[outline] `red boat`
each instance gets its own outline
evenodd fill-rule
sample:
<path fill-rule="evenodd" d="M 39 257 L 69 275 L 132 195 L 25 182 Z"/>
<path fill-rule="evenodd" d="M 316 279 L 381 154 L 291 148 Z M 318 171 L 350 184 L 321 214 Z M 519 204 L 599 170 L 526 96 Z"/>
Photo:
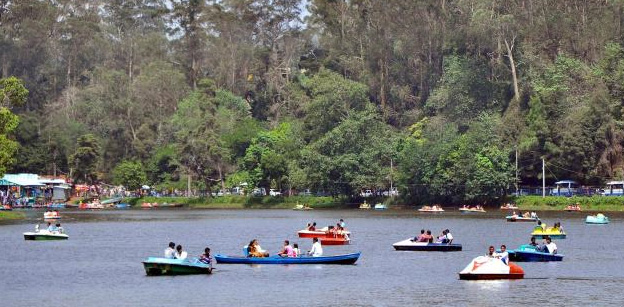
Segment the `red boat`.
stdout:
<path fill-rule="evenodd" d="M 570 212 L 578 212 L 582 211 L 580 205 L 578 204 L 574 205 L 568 205 L 565 209 L 565 211 Z"/>
<path fill-rule="evenodd" d="M 308 230 L 306 229 L 298 231 L 298 236 L 301 238 L 332 238 L 336 236 L 335 232 L 329 230 L 327 226 L 324 228 L 313 231 Z M 344 230 L 340 233 L 342 234 L 349 235 L 351 234 L 348 230 Z"/>
<path fill-rule="evenodd" d="M 347 235 L 343 237 L 330 237 L 320 238 L 320 241 L 322 245 L 346 245 L 350 244 L 350 241 Z"/>

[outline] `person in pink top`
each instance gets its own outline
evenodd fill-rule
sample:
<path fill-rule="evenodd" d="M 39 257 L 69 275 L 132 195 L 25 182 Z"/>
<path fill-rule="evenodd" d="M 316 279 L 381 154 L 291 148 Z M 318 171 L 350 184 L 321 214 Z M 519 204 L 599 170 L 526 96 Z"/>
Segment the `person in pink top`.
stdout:
<path fill-rule="evenodd" d="M 289 240 L 285 240 L 284 243 L 284 245 L 282 249 L 278 254 L 279 256 L 284 257 L 295 257 L 295 253 L 292 247 L 293 246 L 290 246 Z"/>

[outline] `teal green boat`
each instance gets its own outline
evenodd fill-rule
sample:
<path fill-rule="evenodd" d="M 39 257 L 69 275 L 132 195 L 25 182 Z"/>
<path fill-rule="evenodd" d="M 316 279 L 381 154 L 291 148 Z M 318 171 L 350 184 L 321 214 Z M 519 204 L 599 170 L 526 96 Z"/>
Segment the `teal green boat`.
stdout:
<path fill-rule="evenodd" d="M 148 257 L 143 263 L 147 276 L 172 275 L 208 274 L 212 274 L 212 265 L 202 262 L 198 258 L 184 259 L 172 259 L 157 257 Z"/>

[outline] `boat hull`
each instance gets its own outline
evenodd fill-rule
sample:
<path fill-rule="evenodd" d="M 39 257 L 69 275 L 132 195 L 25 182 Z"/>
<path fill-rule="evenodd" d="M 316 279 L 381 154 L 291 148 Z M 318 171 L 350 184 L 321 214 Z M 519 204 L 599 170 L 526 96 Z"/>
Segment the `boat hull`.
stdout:
<path fill-rule="evenodd" d="M 519 217 L 515 217 L 507 216 L 506 218 L 507 222 L 536 222 L 540 219 L 536 218 L 531 218 Z"/>
<path fill-rule="evenodd" d="M 298 236 L 301 238 L 335 238 L 336 234 L 330 232 L 325 230 L 326 231 L 317 231 L 302 230 L 298 231 Z M 350 235 L 350 231 L 343 231 L 342 234 Z"/>
<path fill-rule="evenodd" d="M 66 240 L 68 239 L 68 235 L 64 234 L 51 234 L 31 233 L 24 233 L 24 239 L 27 240 L 45 241 L 56 240 Z"/>
<path fill-rule="evenodd" d="M 149 276 L 172 275 L 180 275 L 203 274 L 211 274 L 212 268 L 210 265 L 202 263 L 196 260 L 193 262 L 187 260 L 169 259 L 163 258 L 151 257 L 142 262 L 147 275 Z"/>
<path fill-rule="evenodd" d="M 336 237 L 338 238 L 331 237 L 327 237 L 325 238 L 320 238 L 321 244 L 324 245 L 346 245 L 350 244 L 350 240 L 344 238 Z"/>
<path fill-rule="evenodd" d="M 532 233 L 531 235 L 537 239 L 543 239 L 547 237 L 549 237 L 552 239 L 566 239 L 567 235 L 565 234 L 553 234 L 543 233 L 538 234 Z"/>
<path fill-rule="evenodd" d="M 517 262 L 541 262 L 562 261 L 563 259 L 563 255 L 544 253 L 537 252 L 521 251 L 514 251 L 509 253 L 509 260 Z"/>
<path fill-rule="evenodd" d="M 274 256 L 261 258 L 255 257 L 228 256 L 224 255 L 216 255 L 215 259 L 217 263 L 228 264 L 334 264 L 347 265 L 354 264 L 358 259 L 361 253 L 354 253 L 352 254 L 348 254 L 332 256 L 310 257 L 306 256 L 300 257 L 288 257 Z"/>
<path fill-rule="evenodd" d="M 607 224 L 609 223 L 609 219 L 606 217 L 602 218 L 598 218 L 594 216 L 587 216 L 586 219 L 585 223 L 588 224 Z"/>
<path fill-rule="evenodd" d="M 511 279 L 522 279 L 524 278 L 524 274 L 516 274 L 518 273 L 510 274 L 461 274 L 460 272 L 459 276 L 460 280 L 490 280 Z"/>
<path fill-rule="evenodd" d="M 402 241 L 393 244 L 394 250 L 403 251 L 438 251 L 447 252 L 458 251 L 462 251 L 462 244 L 431 243 L 421 242 L 414 242 L 409 239 Z"/>

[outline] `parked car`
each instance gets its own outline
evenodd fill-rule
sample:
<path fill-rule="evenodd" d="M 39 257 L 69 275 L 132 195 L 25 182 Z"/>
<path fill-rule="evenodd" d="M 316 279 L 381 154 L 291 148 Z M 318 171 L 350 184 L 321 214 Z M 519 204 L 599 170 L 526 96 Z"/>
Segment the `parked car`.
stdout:
<path fill-rule="evenodd" d="M 263 188 L 255 188 L 252 192 L 252 196 L 256 196 L 257 197 L 266 195 L 266 190 Z"/>
<path fill-rule="evenodd" d="M 270 189 L 269 194 L 271 196 L 280 196 L 283 194 L 278 190 L 274 189 Z"/>
<path fill-rule="evenodd" d="M 299 192 L 299 194 L 297 195 L 304 196 L 309 196 L 313 195 L 310 189 L 306 189 L 303 191 Z"/>
<path fill-rule="evenodd" d="M 395 187 L 391 189 L 382 193 L 383 196 L 398 196 L 399 194 L 398 189 Z"/>

